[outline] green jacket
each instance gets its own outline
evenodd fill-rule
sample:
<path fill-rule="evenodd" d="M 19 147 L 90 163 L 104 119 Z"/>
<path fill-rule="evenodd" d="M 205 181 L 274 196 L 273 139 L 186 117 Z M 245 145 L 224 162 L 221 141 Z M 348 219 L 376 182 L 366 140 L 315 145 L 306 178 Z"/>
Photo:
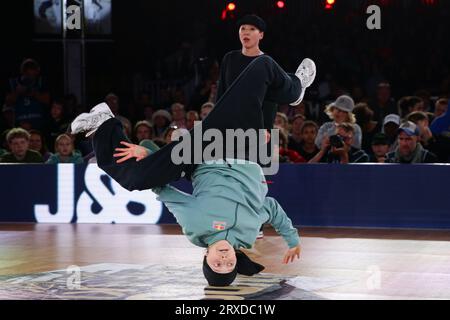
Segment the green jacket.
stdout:
<path fill-rule="evenodd" d="M 27 150 L 27 152 L 25 158 L 21 160 L 19 160 L 11 153 L 7 153 L 2 156 L 0 160 L 1 163 L 43 163 L 44 161 L 40 153 L 36 151 L 31 150 Z"/>
<path fill-rule="evenodd" d="M 236 248 L 242 247 L 251 248 L 255 241 L 262 224 L 267 223 L 271 224 L 284 239 L 290 248 L 300 244 L 297 229 L 292 226 L 292 222 L 278 203 L 272 198 L 266 197 L 267 187 L 261 167 L 256 164 L 247 162 L 246 164 L 203 164 L 198 166 L 192 177 L 194 190 L 192 195 L 184 193 L 171 186 L 152 190 L 158 194 L 158 199 L 164 202 L 182 227 L 184 233 L 192 243 L 198 246 L 206 247 L 220 240 L 227 240 Z"/>

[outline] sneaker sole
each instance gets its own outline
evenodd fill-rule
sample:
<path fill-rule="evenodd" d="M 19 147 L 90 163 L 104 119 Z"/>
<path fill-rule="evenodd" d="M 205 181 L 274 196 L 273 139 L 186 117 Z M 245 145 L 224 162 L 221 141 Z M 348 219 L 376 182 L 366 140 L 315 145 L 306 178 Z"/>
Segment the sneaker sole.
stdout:
<path fill-rule="evenodd" d="M 310 86 L 314 82 L 316 74 L 316 66 L 313 60 L 309 59 L 310 58 L 305 58 L 301 63 L 296 73 L 296 74 L 300 72 L 299 71 L 305 67 L 310 70 L 312 70 L 312 74 L 306 76 L 310 78 L 306 83 L 305 83 L 303 88 L 306 88 Z"/>

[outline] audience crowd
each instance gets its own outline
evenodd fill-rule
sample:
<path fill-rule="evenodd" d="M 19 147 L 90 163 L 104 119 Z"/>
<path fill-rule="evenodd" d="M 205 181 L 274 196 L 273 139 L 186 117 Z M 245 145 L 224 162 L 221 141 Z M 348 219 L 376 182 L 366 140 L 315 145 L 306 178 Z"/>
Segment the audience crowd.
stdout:
<path fill-rule="evenodd" d="M 279 105 L 273 126 L 280 131 L 280 143 L 277 149 L 280 156 L 280 162 L 300 164 L 309 163 L 446 163 L 450 162 L 450 116 L 448 92 L 442 92 L 437 95 L 418 88 L 413 95 L 393 97 L 391 83 L 384 79 L 377 82 L 375 92 L 371 95 L 362 90 L 330 90 L 327 99 L 320 99 L 310 93 L 299 106 Z M 70 134 L 70 122 L 80 113 L 90 108 L 79 105 L 74 95 L 58 96 L 50 93 L 42 77 L 40 64 L 35 59 L 25 59 L 21 65 L 19 75 L 8 81 L 0 119 L 0 163 L 86 163 L 95 161 L 90 139 L 80 135 L 74 136 Z M 131 103 L 123 105 L 118 94 L 108 93 L 103 99 L 123 125 L 125 134 L 135 143 L 144 145 L 149 139 L 161 146 L 170 142 L 174 135 L 180 135 L 191 129 L 196 121 L 202 121 L 214 107 L 219 65 L 213 63 L 198 87 L 189 98 L 179 92 L 167 97 L 165 105 L 156 105 L 150 93 L 143 92 Z M 325 78 L 317 84 L 317 88 L 330 87 L 330 82 Z"/>

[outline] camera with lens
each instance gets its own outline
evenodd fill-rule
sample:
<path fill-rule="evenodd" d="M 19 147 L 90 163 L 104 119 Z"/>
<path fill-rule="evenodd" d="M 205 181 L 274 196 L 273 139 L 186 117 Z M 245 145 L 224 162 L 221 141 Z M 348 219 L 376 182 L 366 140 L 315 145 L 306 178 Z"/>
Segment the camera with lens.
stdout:
<path fill-rule="evenodd" d="M 331 146 L 336 148 L 337 149 L 343 148 L 344 146 L 344 138 L 343 140 L 342 136 L 336 134 L 329 137 L 330 143 Z"/>

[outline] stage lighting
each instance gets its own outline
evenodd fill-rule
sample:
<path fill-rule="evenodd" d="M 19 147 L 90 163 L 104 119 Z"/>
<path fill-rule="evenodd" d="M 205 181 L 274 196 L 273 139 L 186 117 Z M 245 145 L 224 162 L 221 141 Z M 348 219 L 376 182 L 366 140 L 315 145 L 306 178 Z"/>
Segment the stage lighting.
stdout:
<path fill-rule="evenodd" d="M 325 7 L 325 9 L 329 10 L 332 9 L 336 1 L 334 0 L 326 0 Z"/>
<path fill-rule="evenodd" d="M 237 8 L 236 7 L 235 3 L 231 2 L 227 5 L 227 10 L 229 11 L 233 11 Z"/>
<path fill-rule="evenodd" d="M 285 2 L 283 1 L 278 1 L 277 0 L 276 5 L 279 9 L 283 9 L 285 6 Z"/>

